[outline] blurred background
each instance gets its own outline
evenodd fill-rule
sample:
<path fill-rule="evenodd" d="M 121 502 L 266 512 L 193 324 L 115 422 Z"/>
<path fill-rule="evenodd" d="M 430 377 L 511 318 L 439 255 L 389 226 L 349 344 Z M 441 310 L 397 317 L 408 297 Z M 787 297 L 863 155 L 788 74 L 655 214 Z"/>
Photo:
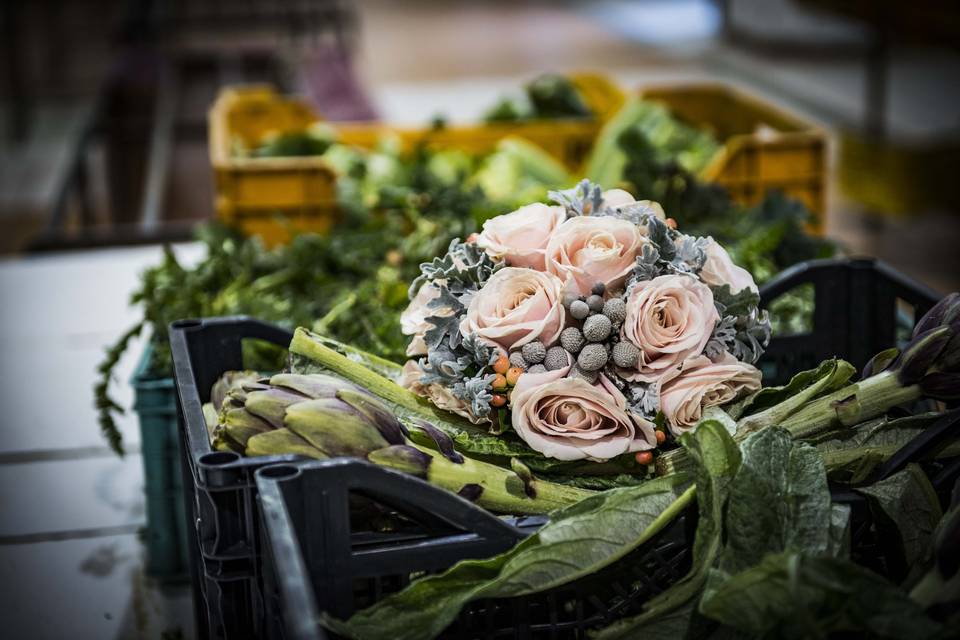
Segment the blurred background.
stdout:
<path fill-rule="evenodd" d="M 699 92 L 663 95 L 672 116 L 685 127 L 706 131 L 727 156 L 680 168 L 728 191 L 736 202 L 754 207 L 767 194 L 757 184 L 771 184 L 806 206 L 805 233 L 842 254 L 874 256 L 940 293 L 960 289 L 960 8 L 950 0 L 613 0 L 587 1 L 191 0 L 4 0 L 0 41 L 0 364 L 4 438 L 0 454 L 0 606 L 12 637 L 60 637 L 66 628 L 76 637 L 194 637 L 189 588 L 165 575 L 158 553 L 182 554 L 160 522 L 165 516 L 182 528 L 182 517 L 152 510 L 149 476 L 163 463 L 147 459 L 145 382 L 169 380 L 160 367 L 143 364 L 148 332 L 103 355 L 130 326 L 138 328 L 145 311 L 128 303 L 132 291 L 143 290 L 149 329 L 163 289 L 165 312 L 177 317 L 178 292 L 215 300 L 223 287 L 204 290 L 193 275 L 170 267 L 145 282 L 140 274 L 163 261 L 167 244 L 187 270 L 227 240 L 193 241 L 198 227 L 218 217 L 255 231 L 273 223 L 278 204 L 243 207 L 247 159 L 288 154 L 267 149 L 278 133 L 238 142 L 232 129 L 217 133 L 217 118 L 241 131 L 244 115 L 224 116 L 236 104 L 251 104 L 248 117 L 259 118 L 279 96 L 297 95 L 298 106 L 283 117 L 351 123 L 379 121 L 400 127 L 469 126 L 542 74 L 597 73 L 624 95 L 656 97 L 663 87 L 699 87 Z M 269 85 L 276 96 L 247 98 L 238 86 Z M 319 214 L 296 205 L 294 217 L 308 229 Z M 100 431 L 110 401 L 128 409 Z M 326 151 L 335 127 L 315 129 Z M 601 109 L 586 99 L 599 121 L 616 116 Z M 91 391 L 105 371 L 113 387 Z M 577 178 L 572 158 L 561 157 L 563 170 Z M 312 174 L 299 164 L 298 190 Z M 166 404 L 153 417 L 174 420 Z M 114 456 L 120 438 L 127 456 Z"/>

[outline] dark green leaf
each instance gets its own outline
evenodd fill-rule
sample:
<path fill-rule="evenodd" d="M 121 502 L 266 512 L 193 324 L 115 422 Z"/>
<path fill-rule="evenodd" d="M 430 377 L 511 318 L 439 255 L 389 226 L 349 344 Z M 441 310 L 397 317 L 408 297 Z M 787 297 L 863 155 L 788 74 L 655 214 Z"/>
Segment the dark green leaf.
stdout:
<path fill-rule="evenodd" d="M 347 621 L 328 619 L 324 622 L 337 633 L 357 639 L 423 640 L 434 637 L 450 624 L 464 605 L 474 599 L 518 596 L 550 589 L 595 572 L 620 559 L 655 534 L 681 512 L 692 499 L 692 488 L 685 490 L 686 478 L 675 476 L 653 480 L 641 486 L 613 490 L 593 496 L 553 514 L 550 523 L 509 551 L 491 559 L 462 561 L 443 574 L 424 578 L 395 594 L 356 614 Z"/>
<path fill-rule="evenodd" d="M 666 619 L 672 628 L 685 628 L 683 610 L 694 611 L 690 604 L 700 593 L 720 549 L 723 530 L 723 513 L 729 487 L 740 465 L 740 451 L 725 427 L 718 421 L 708 421 L 700 424 L 697 429 L 681 436 L 680 443 L 686 447 L 696 465 L 695 476 L 699 514 L 693 552 L 693 563 L 689 572 L 676 584 L 650 600 L 639 615 L 621 620 L 603 629 L 595 635 L 597 640 L 617 640 L 631 638 Z"/>
<path fill-rule="evenodd" d="M 925 473 L 918 465 L 910 464 L 906 469 L 868 487 L 859 487 L 857 491 L 868 496 L 875 514 L 884 516 L 896 526 L 904 556 L 908 566 L 915 564 L 924 554 L 932 539 L 933 534 L 942 516 L 939 500 Z"/>
<path fill-rule="evenodd" d="M 700 611 L 710 618 L 746 633 L 781 638 L 825 638 L 832 632 L 857 632 L 879 637 L 918 640 L 935 637 L 940 629 L 939 625 L 926 616 L 921 608 L 903 592 L 879 576 L 847 560 L 828 557 L 808 557 L 795 553 L 787 552 L 767 556 L 757 565 L 727 580 L 701 601 Z"/>
<path fill-rule="evenodd" d="M 817 555 L 825 552 L 829 545 L 829 528 L 831 505 L 824 467 L 816 450 L 810 445 L 794 442 L 787 431 L 774 426 L 752 435 L 742 444 L 743 460 L 730 489 L 729 505 L 726 517 L 726 544 L 720 563 L 721 570 L 733 575 L 754 565 L 758 557 L 790 550 Z"/>

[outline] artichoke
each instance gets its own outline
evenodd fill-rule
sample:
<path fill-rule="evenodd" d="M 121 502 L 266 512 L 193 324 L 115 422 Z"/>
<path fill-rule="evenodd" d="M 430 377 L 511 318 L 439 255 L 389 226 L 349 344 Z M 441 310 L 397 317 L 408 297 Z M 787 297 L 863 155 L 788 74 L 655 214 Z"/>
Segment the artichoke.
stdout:
<path fill-rule="evenodd" d="M 508 469 L 465 457 L 455 450 L 452 439 L 425 419 L 409 418 L 409 424 L 434 445 L 429 447 L 413 442 L 406 426 L 375 396 L 358 386 L 335 376 L 324 374 L 278 374 L 260 381 L 228 372 L 218 383 L 218 399 L 222 399 L 214 443 L 223 448 L 230 448 L 249 456 L 297 454 L 318 460 L 343 456 L 363 458 L 375 464 L 418 476 L 493 511 L 517 514 L 540 514 L 565 506 L 591 495 L 590 491 L 536 479 L 518 460 Z"/>

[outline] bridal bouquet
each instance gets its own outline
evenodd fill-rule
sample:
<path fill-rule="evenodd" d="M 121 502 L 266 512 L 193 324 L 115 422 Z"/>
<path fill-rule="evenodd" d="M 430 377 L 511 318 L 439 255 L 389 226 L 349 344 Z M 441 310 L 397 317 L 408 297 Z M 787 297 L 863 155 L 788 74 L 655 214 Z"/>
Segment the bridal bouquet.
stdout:
<path fill-rule="evenodd" d="M 635 200 L 626 190 L 605 190 L 585 180 L 572 190 L 550 193 L 554 206 L 536 203 L 488 220 L 479 234 L 451 243 L 447 254 L 421 266 L 421 275 L 410 286 L 411 303 L 401 317 L 403 332 L 411 337 L 401 384 L 443 408 L 499 434 L 511 429 L 532 449 L 553 459 L 604 461 L 631 452 L 642 465 L 653 461 L 652 449 L 694 427 L 715 407 L 723 406 L 761 388 L 761 372 L 754 366 L 770 339 L 770 326 L 751 274 L 733 263 L 724 248 L 711 238 L 684 235 L 656 202 Z"/>

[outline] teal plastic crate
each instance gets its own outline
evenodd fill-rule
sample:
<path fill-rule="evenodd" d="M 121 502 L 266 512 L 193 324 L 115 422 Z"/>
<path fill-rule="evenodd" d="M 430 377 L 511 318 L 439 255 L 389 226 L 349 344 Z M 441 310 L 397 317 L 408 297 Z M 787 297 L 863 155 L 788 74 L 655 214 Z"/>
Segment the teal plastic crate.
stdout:
<path fill-rule="evenodd" d="M 188 578 L 187 536 L 179 450 L 178 425 L 174 382 L 172 378 L 151 375 L 153 350 L 148 344 L 130 381 L 134 389 L 134 409 L 139 419 L 144 476 L 147 525 L 144 541 L 146 548 L 146 571 L 149 576 L 165 581 L 173 581 Z"/>

